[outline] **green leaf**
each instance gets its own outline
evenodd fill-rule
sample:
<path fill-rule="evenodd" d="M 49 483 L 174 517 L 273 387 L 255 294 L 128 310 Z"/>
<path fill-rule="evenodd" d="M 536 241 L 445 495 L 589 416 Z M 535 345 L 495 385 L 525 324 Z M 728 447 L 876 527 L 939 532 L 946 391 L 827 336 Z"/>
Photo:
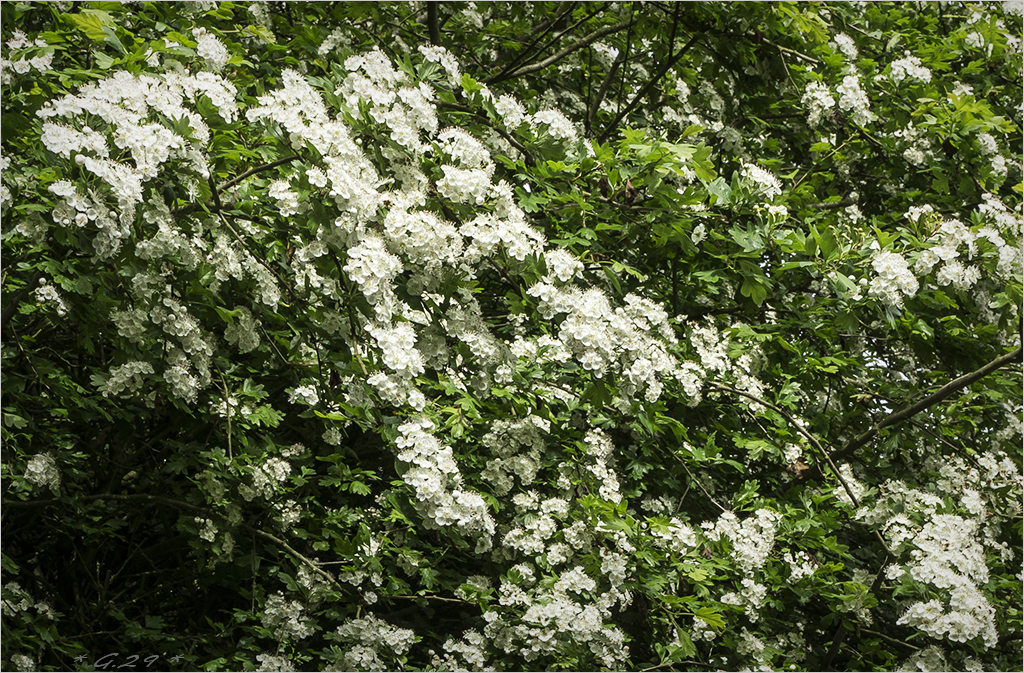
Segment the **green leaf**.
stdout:
<path fill-rule="evenodd" d="M 91 39 L 97 41 L 105 41 L 109 35 L 104 28 L 114 25 L 114 20 L 108 13 L 98 10 L 86 8 L 79 13 L 63 15 L 64 19 L 69 22 Z"/>

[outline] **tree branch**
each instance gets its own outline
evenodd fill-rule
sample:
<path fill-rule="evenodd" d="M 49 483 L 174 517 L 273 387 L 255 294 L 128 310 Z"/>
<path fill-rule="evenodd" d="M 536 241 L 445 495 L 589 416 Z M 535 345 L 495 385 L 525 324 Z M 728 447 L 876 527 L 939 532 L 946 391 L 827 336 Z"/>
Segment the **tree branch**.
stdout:
<path fill-rule="evenodd" d="M 597 30 L 541 61 L 521 68 L 502 78 L 502 80 L 510 79 L 539 71 L 555 63 L 575 51 L 584 47 L 605 36 L 619 31 L 630 26 L 636 20 L 630 19 Z M 484 80 L 487 85 L 499 80 L 495 78 Z"/>
<path fill-rule="evenodd" d="M 666 63 L 658 73 L 648 81 L 644 87 L 616 117 L 612 122 L 598 138 L 599 143 L 604 143 L 607 138 L 614 130 L 625 116 L 634 109 L 637 105 L 655 85 L 689 50 L 698 40 L 701 34 L 698 32 L 673 56 Z"/>
<path fill-rule="evenodd" d="M 597 113 L 604 99 L 618 69 L 625 62 L 625 49 L 618 55 L 609 70 L 597 93 L 595 98 L 592 102 L 587 117 L 586 124 L 588 131 L 593 128 Z"/>
<path fill-rule="evenodd" d="M 438 1 L 427 1 L 427 23 L 431 44 L 436 46 L 440 45 L 440 26 L 438 14 Z"/>
<path fill-rule="evenodd" d="M 568 7 L 559 15 L 545 25 L 537 27 L 538 34 L 534 39 L 515 55 L 507 65 L 496 75 L 483 81 L 489 83 L 503 80 L 539 42 L 545 38 L 552 30 L 556 26 L 574 9 L 576 3 L 568 3 Z"/>
<path fill-rule="evenodd" d="M 854 205 L 858 202 L 857 199 L 848 197 L 836 202 L 822 202 L 809 204 L 801 207 L 803 208 L 812 209 L 822 209 L 822 210 L 843 208 Z"/>
<path fill-rule="evenodd" d="M 783 409 L 759 397 L 741 390 L 722 384 L 711 382 L 711 387 L 723 391 L 740 395 L 756 402 L 780 414 L 802 435 L 807 439 L 828 463 L 833 473 L 841 484 L 855 507 L 859 507 L 859 501 L 825 449 L 813 434 L 809 432 L 790 414 Z"/>
<path fill-rule="evenodd" d="M 215 517 L 230 523 L 225 515 L 193 504 L 161 496 L 146 494 L 98 494 L 78 497 L 76 502 L 99 500 L 110 500 L 130 502 L 141 501 L 158 503 Z M 246 523 L 239 525 L 257 536 L 275 544 L 308 566 L 331 583 L 338 582 L 332 575 L 325 571 L 317 564 L 293 548 L 286 542 L 274 536 Z M 3 506 L 43 506 L 63 502 L 57 499 L 28 501 L 13 501 L 4 499 Z"/>
<path fill-rule="evenodd" d="M 273 162 L 255 167 L 218 186 L 219 191 L 223 191 L 239 183 L 246 178 L 256 173 L 271 169 L 278 166 L 295 160 L 301 158 L 300 155 L 296 154 Z"/>
<path fill-rule="evenodd" d="M 899 423 L 940 402 L 992 372 L 1008 364 L 1020 361 L 1021 355 L 1024 350 L 1020 346 L 1013 351 L 997 358 L 975 371 L 964 375 L 948 383 L 937 391 L 914 404 L 891 414 L 843 447 L 832 454 L 831 458 L 838 459 L 847 457 L 876 437 L 883 428 Z"/>

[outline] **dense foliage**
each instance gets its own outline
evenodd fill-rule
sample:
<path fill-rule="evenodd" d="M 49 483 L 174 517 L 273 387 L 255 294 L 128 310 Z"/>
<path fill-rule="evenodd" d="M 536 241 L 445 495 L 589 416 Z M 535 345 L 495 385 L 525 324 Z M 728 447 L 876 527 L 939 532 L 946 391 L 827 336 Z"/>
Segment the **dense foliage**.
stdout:
<path fill-rule="evenodd" d="M 1021 298 L 1022 3 L 559 3 L 3 2 L 2 11 L 3 667 L 12 669 L 394 670 L 1015 670 L 1022 658 Z"/>

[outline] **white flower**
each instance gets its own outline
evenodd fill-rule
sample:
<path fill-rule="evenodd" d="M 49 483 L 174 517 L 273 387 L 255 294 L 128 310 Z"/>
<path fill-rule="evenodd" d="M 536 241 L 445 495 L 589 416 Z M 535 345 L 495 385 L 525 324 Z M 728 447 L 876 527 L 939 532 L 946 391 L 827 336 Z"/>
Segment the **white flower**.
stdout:
<path fill-rule="evenodd" d="M 911 272 L 905 259 L 897 253 L 889 251 L 878 251 L 872 259 L 872 265 L 877 274 L 871 281 L 869 291 L 871 295 L 896 308 L 901 308 L 903 304 L 903 296 L 912 297 L 918 292 L 919 285 L 918 280 Z"/>

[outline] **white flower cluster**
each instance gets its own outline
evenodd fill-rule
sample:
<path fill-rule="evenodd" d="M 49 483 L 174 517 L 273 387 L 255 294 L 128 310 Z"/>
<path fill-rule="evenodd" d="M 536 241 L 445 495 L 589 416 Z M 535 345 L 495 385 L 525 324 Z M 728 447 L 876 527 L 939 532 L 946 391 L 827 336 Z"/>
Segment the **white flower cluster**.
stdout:
<path fill-rule="evenodd" d="M 528 117 L 526 110 L 520 102 L 508 94 L 504 94 L 493 101 L 496 110 L 503 119 L 506 126 L 509 130 L 516 130 Z"/>
<path fill-rule="evenodd" d="M 893 81 L 898 83 L 907 78 L 913 79 L 925 83 L 931 82 L 931 72 L 927 67 L 923 66 L 919 58 L 910 54 L 909 52 L 905 52 L 905 57 L 892 62 L 890 66 L 890 76 Z"/>
<path fill-rule="evenodd" d="M 461 81 L 461 77 L 459 65 L 456 59 L 448 50 L 441 46 L 432 46 L 422 45 L 418 48 L 427 61 L 440 64 L 448 75 L 450 85 L 454 87 L 459 85 Z"/>
<path fill-rule="evenodd" d="M 42 304 L 53 304 L 58 316 L 62 317 L 67 314 L 68 308 L 63 298 L 53 285 L 51 285 L 45 277 L 41 277 L 36 288 L 33 293 L 36 301 Z"/>
<path fill-rule="evenodd" d="M 20 653 L 11 656 L 11 663 L 16 667 L 15 670 L 22 671 L 37 671 L 37 665 L 35 659 L 30 656 Z"/>
<path fill-rule="evenodd" d="M 858 53 L 856 46 L 852 38 L 844 33 L 838 33 L 829 44 L 834 49 L 840 52 L 852 61 L 857 59 Z"/>
<path fill-rule="evenodd" d="M 428 269 L 438 268 L 442 265 L 455 265 L 460 261 L 464 248 L 464 242 L 457 228 L 449 222 L 443 221 L 430 211 L 414 210 L 410 211 L 396 205 L 390 209 L 384 220 L 385 233 L 390 248 L 414 264 L 423 265 Z M 423 193 L 418 193 L 421 199 Z"/>
<path fill-rule="evenodd" d="M 920 129 L 912 124 L 908 124 L 905 128 L 895 130 L 892 134 L 893 138 L 901 139 L 905 146 L 902 155 L 907 161 L 916 166 L 924 166 L 935 157 L 928 136 Z"/>
<path fill-rule="evenodd" d="M 195 103 L 201 94 L 210 97 L 224 121 L 232 122 L 237 117 L 236 88 L 229 82 L 211 73 L 188 75 L 169 73 L 158 79 L 147 75 L 134 76 L 127 71 L 120 71 L 105 80 L 82 87 L 78 93 L 47 102 L 36 114 L 43 119 L 58 117 L 73 119 L 87 116 L 92 124 L 102 122 L 105 126 L 104 135 L 112 138 L 113 146 L 100 146 L 94 130 L 85 125 L 80 132 L 48 121 L 44 122 L 43 143 L 50 151 L 68 158 L 76 152 L 76 161 L 109 185 L 121 211 L 120 216 L 123 226 L 134 221 L 135 208 L 142 200 L 142 183 L 157 177 L 162 165 L 171 160 L 182 159 L 203 179 L 209 177 L 209 168 L 202 150 L 210 136 L 209 129 L 199 113 L 185 106 L 187 100 Z M 185 119 L 191 130 L 191 138 L 177 135 L 162 122 Z M 108 157 L 118 152 L 127 152 L 135 165 L 121 163 Z"/>
<path fill-rule="evenodd" d="M 239 314 L 235 319 L 225 330 L 225 340 L 236 345 L 241 353 L 247 353 L 258 347 L 260 343 L 259 329 L 262 323 L 252 315 L 248 308 L 242 306 L 235 309 Z"/>
<path fill-rule="evenodd" d="M 444 527 L 453 525 L 462 530 L 478 537 L 477 554 L 491 548 L 491 536 L 496 528 L 482 495 L 461 489 L 462 478 L 453 456 L 451 447 L 443 445 L 430 432 L 436 427 L 427 417 L 418 417 L 399 426 L 400 437 L 395 441 L 399 451 L 397 458 L 411 466 L 403 476 L 404 481 L 414 489 L 417 499 L 417 507 L 424 518 L 426 527 Z"/>
<path fill-rule="evenodd" d="M 81 228 L 91 223 L 98 228 L 99 232 L 93 240 L 93 246 L 96 257 L 102 259 L 112 256 L 120 247 L 122 238 L 127 237 L 130 231 L 128 224 L 123 221 L 118 221 L 117 213 L 91 196 L 83 197 L 76 187 L 66 180 L 60 180 L 49 185 L 48 190 L 65 199 L 58 203 L 51 212 L 54 222 L 60 226 L 69 227 L 74 224 Z"/>
<path fill-rule="evenodd" d="M 774 511 L 762 508 L 757 511 L 754 516 L 742 521 L 732 512 L 723 512 L 717 522 L 705 522 L 700 525 L 707 538 L 713 541 L 727 539 L 731 544 L 730 554 L 737 563 L 741 573 L 750 574 L 764 564 L 774 544 L 775 530 L 782 516 Z"/>
<path fill-rule="evenodd" d="M 666 348 L 677 343 L 664 309 L 649 300 L 631 294 L 624 297 L 626 305 L 613 309 L 607 296 L 597 288 L 582 290 L 573 286 L 557 287 L 547 277 L 529 289 L 528 294 L 540 299 L 539 310 L 542 316 L 549 320 L 560 314 L 567 314 L 559 326 L 559 339 L 583 368 L 599 376 L 617 373 L 624 377 L 620 385 L 620 391 L 627 400 L 640 390 L 651 403 L 660 397 L 664 379 L 685 379 L 688 375 Z"/>
<path fill-rule="evenodd" d="M 254 670 L 264 672 L 280 672 L 295 671 L 295 666 L 291 660 L 283 656 L 261 653 L 256 658 L 260 665 Z"/>
<path fill-rule="evenodd" d="M 763 664 L 765 660 L 765 643 L 751 633 L 744 627 L 741 630 L 736 646 L 737 653 L 743 655 L 749 655 L 756 661 Z"/>
<path fill-rule="evenodd" d="M 749 577 L 741 579 L 741 588 L 739 592 L 729 592 L 721 596 L 720 601 L 726 604 L 744 607 L 746 614 L 751 621 L 757 621 L 760 609 L 767 595 L 767 587 Z"/>
<path fill-rule="evenodd" d="M 877 275 L 871 280 L 869 288 L 870 295 L 878 298 L 888 305 L 898 309 L 903 307 L 903 296 L 912 297 L 916 294 L 919 288 L 918 280 L 910 270 L 907 261 L 897 252 L 877 250 L 872 259 L 872 265 Z"/>
<path fill-rule="evenodd" d="M 544 129 L 545 126 L 547 134 L 556 139 L 572 142 L 576 141 L 578 135 L 576 129 L 565 115 L 558 111 L 552 109 L 539 111 L 528 118 L 534 127 Z"/>
<path fill-rule="evenodd" d="M 267 596 L 261 621 L 264 627 L 274 632 L 274 637 L 283 642 L 303 639 L 313 634 L 314 630 L 309 622 L 304 619 L 305 608 L 301 602 L 286 600 L 280 591 L 275 594 Z"/>
<path fill-rule="evenodd" d="M 367 329 L 373 337 L 381 351 L 384 365 L 403 379 L 412 379 L 424 372 L 423 356 L 416 348 L 416 334 L 411 322 L 400 322 L 386 327 L 380 326 L 372 326 Z"/>
<path fill-rule="evenodd" d="M 55 461 L 51 453 L 48 452 L 40 454 L 36 454 L 29 460 L 24 477 L 27 481 L 38 486 L 48 487 L 55 492 L 59 490 L 61 478 Z"/>
<path fill-rule="evenodd" d="M 508 494 L 514 484 L 512 474 L 518 476 L 522 485 L 526 487 L 533 483 L 541 464 L 541 457 L 546 445 L 543 437 L 550 431 L 550 422 L 533 414 L 521 420 L 513 421 L 502 419 L 493 421 L 489 430 L 481 440 L 481 445 L 487 447 L 495 457 L 489 460 L 481 474 L 481 478 L 487 481 L 497 495 L 502 496 Z"/>
<path fill-rule="evenodd" d="M 846 486 L 859 503 L 866 488 L 855 476 L 851 465 L 847 463 L 839 465 L 839 474 Z M 856 505 L 842 484 L 837 484 L 834 489 L 834 494 L 841 503 L 849 507 Z"/>
<path fill-rule="evenodd" d="M 905 214 L 906 217 L 913 222 L 917 223 L 921 222 L 922 217 L 930 218 L 935 211 L 931 205 L 926 204 L 921 206 L 911 206 Z"/>
<path fill-rule="evenodd" d="M 625 600 L 624 595 L 615 589 L 604 593 L 597 593 L 597 583 L 578 566 L 564 571 L 552 585 L 535 583 L 531 570 L 524 574 L 523 585 L 530 589 L 529 595 L 513 584 L 518 600 L 503 599 L 502 605 L 526 605 L 526 611 L 516 620 L 497 610 L 491 610 L 483 614 L 487 625 L 483 633 L 499 648 L 509 653 L 516 652 L 530 662 L 544 654 L 552 654 L 583 645 L 598 657 L 604 666 L 614 669 L 623 666 L 628 656 L 624 635 L 617 627 L 604 625 L 611 616 L 611 608 L 617 603 Z M 571 594 L 583 594 L 581 603 Z M 517 570 L 530 567 L 517 566 Z"/>
<path fill-rule="evenodd" d="M 11 72 L 21 75 L 29 72 L 34 69 L 39 72 L 51 71 L 51 65 L 54 54 L 52 50 L 46 50 L 48 43 L 42 39 L 37 39 L 31 43 L 26 34 L 19 30 L 14 30 L 10 39 L 6 42 L 6 46 L 13 51 L 19 51 L 34 47 L 38 55 L 29 57 L 24 54 L 14 61 L 4 58 L 0 58 L 0 82 L 5 86 L 11 84 L 13 80 Z"/>
<path fill-rule="evenodd" d="M 816 570 L 816 567 L 807 553 L 802 551 L 797 551 L 794 555 L 787 551 L 783 555 L 783 560 L 790 566 L 790 577 L 791 581 L 796 582 L 806 577 L 813 575 Z"/>
<path fill-rule="evenodd" d="M 303 212 L 305 208 L 305 204 L 300 204 L 298 194 L 292 191 L 288 181 L 284 180 L 277 180 L 270 185 L 267 192 L 269 196 L 277 201 L 279 210 L 282 217 L 288 217 Z"/>
<path fill-rule="evenodd" d="M 444 659 L 435 654 L 431 658 L 431 666 L 438 670 L 457 671 L 495 671 L 495 668 L 487 666 L 487 638 L 474 629 L 467 629 L 460 639 L 448 638 L 443 646 L 445 652 Z"/>
<path fill-rule="evenodd" d="M 861 88 L 859 75 L 847 75 L 836 89 L 837 93 L 840 95 L 839 108 L 845 111 L 852 112 L 854 124 L 863 126 L 868 124 L 873 118 L 868 97 Z"/>
<path fill-rule="evenodd" d="M 592 429 L 585 435 L 584 442 L 586 455 L 590 458 L 585 467 L 596 479 L 599 485 L 598 493 L 602 499 L 617 504 L 622 498 L 619 488 L 619 483 L 615 469 L 614 446 L 610 437 L 601 429 Z"/>
<path fill-rule="evenodd" d="M 968 290 L 981 279 L 981 271 L 977 266 L 963 263 L 960 251 L 965 248 L 967 260 L 974 258 L 978 251 L 978 242 L 986 241 L 994 247 L 999 257 L 996 272 L 1006 279 L 1019 276 L 1021 267 L 1021 249 L 1019 244 L 1015 246 L 1007 244 L 1000 232 L 991 227 L 981 227 L 975 232 L 956 219 L 943 221 L 937 230 L 928 240 L 933 246 L 921 252 L 915 265 L 915 272 L 921 275 L 931 272 L 936 264 L 943 263 L 936 273 L 936 281 L 941 286 L 952 285 L 959 290 Z M 979 210 L 986 214 L 1003 212 L 986 203 Z M 1012 227 L 1016 224 L 1003 221 L 1003 225 Z"/>
<path fill-rule="evenodd" d="M 985 156 L 997 154 L 999 150 L 998 144 L 991 134 L 984 132 L 980 132 L 976 137 L 979 148 Z"/>
<path fill-rule="evenodd" d="M 200 27 L 193 28 L 193 36 L 196 40 L 197 44 L 196 52 L 206 63 L 213 70 L 219 72 L 228 62 L 230 56 L 228 51 L 224 44 L 214 35 L 210 33 L 204 28 Z"/>
<path fill-rule="evenodd" d="M 367 235 L 348 251 L 349 258 L 343 269 L 350 279 L 359 285 L 363 293 L 372 301 L 391 296 L 393 292 L 391 281 L 404 268 L 400 259 L 386 251 L 384 241 L 377 236 Z"/>
<path fill-rule="evenodd" d="M 400 657 L 406 654 L 417 639 L 412 630 L 400 628 L 369 614 L 364 617 L 347 621 L 336 629 L 336 633 L 339 640 L 349 644 L 343 655 L 334 664 L 340 667 L 330 670 L 373 671 L 389 670 L 388 662 L 394 661 L 394 657 Z"/>
<path fill-rule="evenodd" d="M 506 549 L 516 550 L 529 556 L 538 557 L 544 553 L 548 541 L 553 539 L 560 530 L 558 519 L 564 519 L 568 514 L 568 502 L 560 498 L 554 498 L 540 502 L 535 491 L 523 492 L 513 497 L 513 502 L 520 513 L 527 515 L 522 520 L 522 525 L 512 527 L 503 538 L 503 544 Z M 547 549 L 547 562 L 552 567 L 564 563 L 574 555 L 574 551 L 563 542 L 553 542 Z"/>
<path fill-rule="evenodd" d="M 432 103 L 433 92 L 429 85 L 422 83 L 417 87 L 401 86 L 405 81 L 405 75 L 395 70 L 390 61 L 378 48 L 370 52 L 348 58 L 345 62 L 345 67 L 350 73 L 336 93 L 344 96 L 353 114 L 361 114 L 360 102 L 373 103 L 368 113 L 370 118 L 377 123 L 384 123 L 390 128 L 392 140 L 411 151 L 422 152 L 428 148 L 420 141 L 420 132 L 435 133 L 437 129 L 436 113 Z"/>
<path fill-rule="evenodd" d="M 829 87 L 822 83 L 815 80 L 810 80 L 807 84 L 805 91 L 801 99 L 801 103 L 808 109 L 808 123 L 812 128 L 817 126 L 827 111 L 834 107 L 836 103 L 830 92 Z"/>
<path fill-rule="evenodd" d="M 200 526 L 199 535 L 200 538 L 209 542 L 214 542 L 219 529 L 211 519 L 200 517 L 195 517 L 194 520 L 197 525 Z"/>
<path fill-rule="evenodd" d="M 936 638 L 945 638 L 955 642 L 966 642 L 980 637 L 988 648 L 996 644 L 995 610 L 982 591 L 989 579 L 985 545 L 999 552 L 1005 561 L 1014 557 L 1014 551 L 1000 541 L 1001 517 L 992 515 L 981 493 L 1019 493 L 1024 484 L 1019 467 L 1003 455 L 985 453 L 976 460 L 981 470 L 961 458 L 930 460 L 925 469 L 938 470 L 940 477 L 928 483 L 932 493 L 908 487 L 901 482 L 889 481 L 882 485 L 878 501 L 858 512 L 858 518 L 870 524 L 885 523 L 882 527 L 894 550 L 898 550 L 903 563 L 887 570 L 887 576 L 894 580 L 906 575 L 937 590 L 941 597 L 913 602 L 898 623 L 916 627 Z M 1019 496 L 1007 495 L 995 508 L 1008 507 L 1011 516 L 1020 514 Z M 958 503 L 970 516 L 946 513 L 950 502 Z"/>
<path fill-rule="evenodd" d="M 246 117 L 251 122 L 266 119 L 272 120 L 282 127 L 293 147 L 299 149 L 307 142 L 316 147 L 323 157 L 327 167 L 326 175 L 330 182 L 329 194 L 344 214 L 338 224 L 350 228 L 372 217 L 380 202 L 381 196 L 377 191 L 380 179 L 372 163 L 368 160 L 359 146 L 352 138 L 347 124 L 336 118 L 331 118 L 321 96 L 294 69 L 282 72 L 282 88 L 258 98 L 259 104 L 247 110 Z"/>
<path fill-rule="evenodd" d="M 744 163 L 741 170 L 742 177 L 752 182 L 756 187 L 756 193 L 762 194 L 766 200 L 771 201 L 777 196 L 781 195 L 781 184 L 777 178 L 770 172 L 758 166 L 748 163 Z"/>
<path fill-rule="evenodd" d="M 519 261 L 525 260 L 529 255 L 538 255 L 543 252 L 544 238 L 541 233 L 529 225 L 524 212 L 512 202 L 512 190 L 506 183 L 502 181 L 490 187 L 490 195 L 497 200 L 497 207 L 494 213 L 484 212 L 460 227 L 460 233 L 466 238 L 470 240 L 464 258 L 467 263 L 474 264 L 503 247 L 514 258 Z"/>
<path fill-rule="evenodd" d="M 107 397 L 111 395 L 135 395 L 143 386 L 142 374 L 154 374 L 154 369 L 149 362 L 133 361 L 111 369 L 110 376 L 103 391 L 103 396 Z"/>
<path fill-rule="evenodd" d="M 714 627 L 697 615 L 693 615 L 694 623 L 691 632 L 691 639 L 696 642 L 703 640 L 710 642 L 714 640 L 718 634 Z"/>
<path fill-rule="evenodd" d="M 205 260 L 214 267 L 215 279 L 210 285 L 211 291 L 217 292 L 221 283 L 233 278 L 240 280 L 249 277 L 255 281 L 260 301 L 265 305 L 272 308 L 277 306 L 281 296 L 276 280 L 267 268 L 243 247 L 239 246 L 226 234 L 218 231 L 215 236 L 213 249 Z"/>
<path fill-rule="evenodd" d="M 52 605 L 46 601 L 36 602 L 28 592 L 23 589 L 18 582 L 10 582 L 3 586 L 4 596 L 2 600 L 2 614 L 7 617 L 12 617 L 31 608 L 35 609 L 39 617 L 51 620 L 56 618 Z M 35 669 L 22 669 L 26 671 Z"/>
<path fill-rule="evenodd" d="M 667 523 L 651 522 L 650 533 L 658 545 L 680 555 L 684 555 L 697 546 L 697 538 L 694 529 L 673 516 Z"/>
<path fill-rule="evenodd" d="M 245 484 L 239 484 L 239 492 L 246 501 L 251 501 L 254 497 L 261 496 L 265 498 L 272 498 L 276 491 L 277 485 L 284 482 L 288 477 L 291 471 L 291 466 L 288 461 L 273 457 L 266 460 L 263 464 L 254 466 L 251 473 L 253 486 L 251 488 Z"/>
<path fill-rule="evenodd" d="M 946 671 L 951 669 L 940 646 L 936 645 L 931 645 L 917 651 L 901 664 L 897 671 L 910 671 L 914 672 L 923 671 Z M 963 670 L 985 670 L 982 668 L 966 668 Z"/>

